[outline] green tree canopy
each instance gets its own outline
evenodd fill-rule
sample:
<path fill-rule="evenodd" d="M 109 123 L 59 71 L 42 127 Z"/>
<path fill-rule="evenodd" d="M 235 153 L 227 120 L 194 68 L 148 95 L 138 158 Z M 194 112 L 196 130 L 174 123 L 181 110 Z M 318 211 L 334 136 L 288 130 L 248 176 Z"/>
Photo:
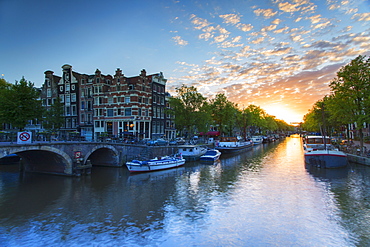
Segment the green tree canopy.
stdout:
<path fill-rule="evenodd" d="M 218 127 L 221 134 L 231 135 L 236 123 L 237 114 L 238 108 L 237 110 L 237 105 L 229 101 L 225 95 L 223 94 L 217 94 L 215 98 L 211 101 L 212 117 L 215 123 Z"/>
<path fill-rule="evenodd" d="M 1 121 L 12 124 L 12 126 L 21 130 L 25 128 L 29 120 L 41 119 L 42 114 L 42 110 L 41 101 L 38 100 L 39 96 L 39 91 L 35 88 L 33 83 L 29 82 L 22 78 L 18 83 L 16 80 L 15 84 L 7 85 L 1 88 L 0 109 L 0 113 Z"/>
<path fill-rule="evenodd" d="M 57 132 L 63 126 L 64 122 L 64 119 L 63 112 L 64 114 L 63 105 L 61 102 L 61 99 L 58 97 L 54 103 L 53 103 L 49 109 L 44 111 L 44 116 L 43 127 L 49 132 Z"/>
<path fill-rule="evenodd" d="M 209 105 L 206 98 L 200 93 L 197 90 L 194 86 L 188 87 L 183 84 L 180 88 L 176 88 L 177 96 L 169 99 L 170 108 L 168 112 L 175 115 L 175 122 L 177 129 L 184 130 L 192 136 L 194 134 L 195 128 L 199 131 L 207 131 L 208 126 L 206 125 L 210 122 L 211 118 L 210 119 Z"/>
<path fill-rule="evenodd" d="M 337 73 L 337 77 L 329 84 L 333 95 L 333 100 L 336 104 L 336 107 L 331 106 L 332 114 L 337 118 L 343 116 L 342 121 L 345 123 L 355 123 L 359 132 L 361 147 L 363 146 L 363 137 L 362 126 L 366 123 L 370 123 L 370 59 L 360 55 L 354 59 L 348 64 L 341 68 Z"/>

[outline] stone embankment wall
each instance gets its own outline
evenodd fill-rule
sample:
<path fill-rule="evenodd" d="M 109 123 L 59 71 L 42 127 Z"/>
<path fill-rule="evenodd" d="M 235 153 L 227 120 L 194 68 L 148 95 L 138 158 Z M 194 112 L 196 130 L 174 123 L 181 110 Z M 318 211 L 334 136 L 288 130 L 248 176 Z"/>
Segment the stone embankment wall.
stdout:
<path fill-rule="evenodd" d="M 366 165 L 370 166 L 370 158 L 354 155 L 352 154 L 348 154 L 347 156 L 349 161 L 352 162 L 364 165 Z"/>
<path fill-rule="evenodd" d="M 134 159 L 142 160 L 146 160 L 151 159 L 156 157 L 160 157 L 168 155 L 172 155 L 178 153 L 178 148 L 175 146 L 150 146 L 130 145 L 132 146 L 127 146 L 122 154 L 122 164 L 124 164 L 128 161 L 130 161 Z"/>

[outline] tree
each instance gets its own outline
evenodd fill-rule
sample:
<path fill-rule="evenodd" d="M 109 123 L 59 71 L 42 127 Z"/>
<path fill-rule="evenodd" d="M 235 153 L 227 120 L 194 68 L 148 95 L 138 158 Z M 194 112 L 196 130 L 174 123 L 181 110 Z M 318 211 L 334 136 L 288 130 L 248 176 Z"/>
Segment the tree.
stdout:
<path fill-rule="evenodd" d="M 258 106 L 253 105 L 249 105 L 246 109 L 248 112 L 249 110 L 250 118 L 250 126 L 252 134 L 254 134 L 258 128 L 264 127 L 263 126 L 264 122 L 264 118 L 266 115 L 265 111 L 261 108 Z"/>
<path fill-rule="evenodd" d="M 341 106 L 333 109 L 334 115 L 338 116 L 338 113 L 346 112 L 346 123 L 355 123 L 358 129 L 360 141 L 361 150 L 363 150 L 363 137 L 362 126 L 366 123 L 370 123 L 370 58 L 366 59 L 366 57 L 360 55 L 343 67 L 337 72 L 337 76 L 329 85 L 332 91 L 333 95 L 335 101 L 345 103 L 340 105 Z"/>
<path fill-rule="evenodd" d="M 64 113 L 63 104 L 61 103 L 61 99 L 58 97 L 54 103 L 53 103 L 49 109 L 44 111 L 44 116 L 43 127 L 49 132 L 57 132 L 63 126 L 64 122 L 64 118 L 63 113 Z"/>
<path fill-rule="evenodd" d="M 207 124 L 209 123 L 210 119 L 209 105 L 205 97 L 197 91 L 197 90 L 194 86 L 188 87 L 183 84 L 180 88 L 176 88 L 177 96 L 169 99 L 170 109 L 167 111 L 171 114 L 175 115 L 175 123 L 178 129 L 184 129 L 186 133 L 190 134 L 190 138 L 194 133 L 195 129 L 198 131 L 207 131 Z"/>
<path fill-rule="evenodd" d="M 237 112 L 238 110 L 236 105 L 228 100 L 224 94 L 217 94 L 215 98 L 216 99 L 211 100 L 212 117 L 215 123 L 219 127 L 220 135 L 224 134 L 225 133 L 228 135 L 232 135 L 232 132 L 234 128 L 236 121 Z"/>
<path fill-rule="evenodd" d="M 9 93 L 10 88 L 12 84 L 11 84 L 7 82 L 3 79 L 1 77 L 0 82 L 0 123 L 6 123 L 7 121 L 7 115 L 6 117 L 7 109 L 4 107 L 3 107 L 7 100 L 6 100 Z"/>
<path fill-rule="evenodd" d="M 41 101 L 38 100 L 39 96 L 39 91 L 35 88 L 33 83 L 29 82 L 28 83 L 23 77 L 20 81 L 5 87 L 6 88 L 2 90 L 0 102 L 0 112 L 1 120 L 11 124 L 12 126 L 21 130 L 27 125 L 29 120 L 41 119 L 42 113 L 42 108 Z"/>

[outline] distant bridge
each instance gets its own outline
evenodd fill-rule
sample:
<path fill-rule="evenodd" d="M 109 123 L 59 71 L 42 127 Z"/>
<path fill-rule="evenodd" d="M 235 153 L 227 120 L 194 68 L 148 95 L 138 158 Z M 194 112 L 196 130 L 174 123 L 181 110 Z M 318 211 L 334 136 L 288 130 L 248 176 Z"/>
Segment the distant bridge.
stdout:
<path fill-rule="evenodd" d="M 11 154 L 17 154 L 21 159 L 21 168 L 26 172 L 37 172 L 72 176 L 77 175 L 85 174 L 90 172 L 92 166 L 108 166 L 119 167 L 124 165 L 126 161 L 136 157 L 149 158 L 165 155 L 172 154 L 176 152 L 178 148 L 169 146 L 163 147 L 156 147 L 141 145 L 137 145 L 117 143 L 87 142 L 41 142 L 43 143 L 20 144 L 4 143 L 0 143 L 0 159 Z"/>

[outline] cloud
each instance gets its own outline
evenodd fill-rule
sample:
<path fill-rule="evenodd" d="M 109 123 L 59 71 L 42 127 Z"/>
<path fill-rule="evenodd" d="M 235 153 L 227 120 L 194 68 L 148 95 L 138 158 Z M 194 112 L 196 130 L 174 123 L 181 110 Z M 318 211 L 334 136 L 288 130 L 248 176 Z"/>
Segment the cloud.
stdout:
<path fill-rule="evenodd" d="M 370 13 L 363 13 L 359 14 L 354 14 L 352 18 L 352 19 L 356 19 L 358 21 L 370 21 Z"/>
<path fill-rule="evenodd" d="M 172 37 L 172 38 L 177 45 L 184 46 L 188 45 L 188 42 L 184 40 L 179 36 L 174 36 L 176 37 Z"/>
<path fill-rule="evenodd" d="M 255 11 L 254 9 L 254 14 L 255 12 L 256 16 L 262 16 L 267 19 L 268 18 L 270 18 L 276 15 L 279 12 L 272 10 L 274 9 L 256 9 Z"/>
<path fill-rule="evenodd" d="M 253 29 L 253 26 L 250 24 L 246 24 L 238 23 L 237 28 L 238 28 L 243 31 L 246 32 L 247 32 Z"/>
<path fill-rule="evenodd" d="M 234 25 L 240 22 L 240 16 L 239 16 L 235 14 L 224 14 L 226 15 L 221 15 L 219 16 L 225 20 L 222 22 L 229 24 L 234 24 Z"/>

